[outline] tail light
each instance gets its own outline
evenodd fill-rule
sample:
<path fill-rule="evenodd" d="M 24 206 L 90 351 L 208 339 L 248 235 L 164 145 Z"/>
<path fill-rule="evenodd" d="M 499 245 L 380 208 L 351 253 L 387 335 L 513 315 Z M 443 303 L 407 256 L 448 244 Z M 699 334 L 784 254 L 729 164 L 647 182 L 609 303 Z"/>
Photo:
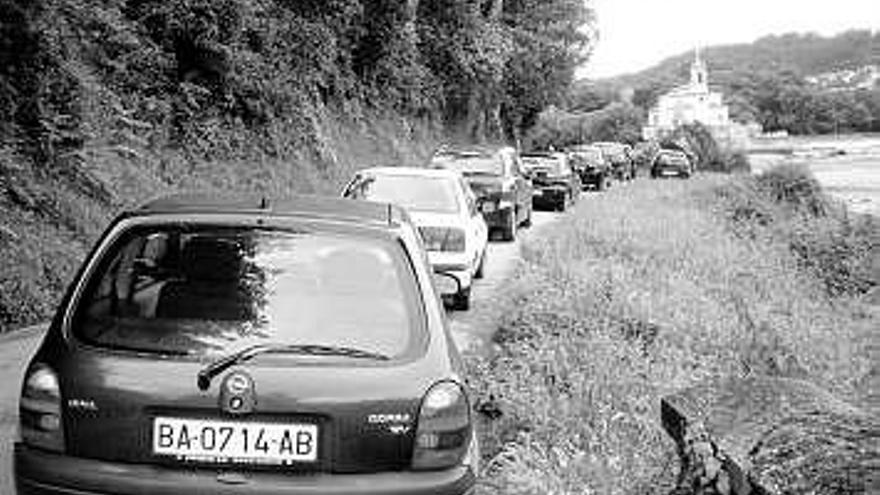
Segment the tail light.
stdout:
<path fill-rule="evenodd" d="M 457 228 L 431 227 L 423 227 L 419 229 L 427 251 L 461 252 L 465 252 L 465 232 Z"/>
<path fill-rule="evenodd" d="M 23 442 L 29 445 L 59 452 L 64 451 L 64 435 L 61 411 L 62 407 L 59 383 L 56 373 L 46 365 L 38 364 L 31 367 L 26 374 L 19 405 L 20 431 Z"/>
<path fill-rule="evenodd" d="M 419 416 L 412 465 L 415 470 L 428 470 L 445 469 L 461 464 L 464 460 L 472 441 L 472 427 L 470 413 L 470 405 L 464 390 L 456 383 L 445 381 L 434 384 L 424 397 Z"/>

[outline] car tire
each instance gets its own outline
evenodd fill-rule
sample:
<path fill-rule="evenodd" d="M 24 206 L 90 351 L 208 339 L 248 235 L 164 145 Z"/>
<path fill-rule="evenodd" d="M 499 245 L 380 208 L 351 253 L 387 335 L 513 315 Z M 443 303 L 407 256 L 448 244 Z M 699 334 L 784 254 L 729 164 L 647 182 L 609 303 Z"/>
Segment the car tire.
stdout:
<path fill-rule="evenodd" d="M 484 248 L 483 252 L 480 259 L 478 266 L 474 274 L 474 279 L 480 279 L 484 278 L 485 265 L 486 259 L 488 253 L 488 249 Z"/>
<path fill-rule="evenodd" d="M 595 185 L 596 189 L 599 191 L 605 190 L 606 186 L 606 178 L 605 174 L 600 174 L 596 180 Z"/>
<path fill-rule="evenodd" d="M 514 241 L 516 236 L 517 223 L 516 214 L 515 210 L 511 210 L 507 216 L 508 220 L 503 228 L 502 226 L 501 236 L 502 240 L 510 242 Z"/>
<path fill-rule="evenodd" d="M 452 309 L 462 311 L 466 311 L 470 309 L 471 297 L 471 288 L 467 287 L 454 294 L 452 304 Z"/>

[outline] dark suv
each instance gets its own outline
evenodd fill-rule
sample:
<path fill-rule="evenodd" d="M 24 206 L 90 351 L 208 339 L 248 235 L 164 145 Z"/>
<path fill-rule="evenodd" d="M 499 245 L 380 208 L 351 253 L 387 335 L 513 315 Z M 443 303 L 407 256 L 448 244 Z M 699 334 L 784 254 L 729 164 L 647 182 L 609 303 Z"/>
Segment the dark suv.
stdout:
<path fill-rule="evenodd" d="M 533 204 L 534 208 L 554 209 L 558 211 L 565 211 L 566 207 L 577 199 L 581 191 L 582 186 L 579 176 L 571 169 L 569 155 L 558 152 L 532 152 L 522 155 L 523 166 L 527 174 L 531 178 L 534 187 Z"/>
<path fill-rule="evenodd" d="M 20 402 L 20 441 L 15 444 L 14 473 L 18 494 L 308 494 L 463 494 L 474 489 L 477 455 L 468 396 L 463 383 L 461 363 L 446 326 L 437 283 L 455 283 L 454 276 L 434 279 L 418 234 L 404 211 L 388 204 L 302 197 L 272 203 L 258 198 L 218 198 L 204 196 L 161 199 L 117 218 L 105 233 L 71 285 L 41 345 L 26 371 Z"/>
<path fill-rule="evenodd" d="M 619 181 L 628 181 L 636 178 L 637 172 L 636 164 L 632 157 L 632 147 L 626 144 L 615 142 L 596 142 L 592 144 L 600 149 L 610 164 L 614 175 Z"/>
<path fill-rule="evenodd" d="M 510 241 L 515 239 L 517 229 L 520 225 L 528 227 L 531 223 L 533 186 L 529 179 L 524 176 L 519 154 L 513 147 L 462 147 L 460 148 L 444 148 L 435 153 L 431 160 L 431 166 L 459 171 L 465 178 L 475 195 L 486 222 L 490 229 L 499 231 L 503 239 Z"/>
<path fill-rule="evenodd" d="M 571 161 L 572 167 L 578 174 L 583 186 L 590 185 L 597 190 L 603 190 L 610 186 L 612 173 L 610 164 L 600 148 L 589 145 L 579 145 L 569 149 L 568 151 Z"/>

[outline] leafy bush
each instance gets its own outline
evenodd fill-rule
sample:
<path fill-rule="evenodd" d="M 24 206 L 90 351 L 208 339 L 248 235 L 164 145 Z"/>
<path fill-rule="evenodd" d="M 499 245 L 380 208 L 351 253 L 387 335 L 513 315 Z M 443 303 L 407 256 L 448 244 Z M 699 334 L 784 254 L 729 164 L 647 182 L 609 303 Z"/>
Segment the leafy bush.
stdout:
<path fill-rule="evenodd" d="M 542 113 L 537 124 L 528 134 L 525 144 L 526 148 L 537 149 L 547 149 L 551 147 L 562 149 L 571 145 L 599 141 L 615 141 L 635 144 L 640 139 L 644 116 L 636 107 L 621 103 L 614 103 L 600 110 L 586 113 L 569 113 L 553 108 Z"/>

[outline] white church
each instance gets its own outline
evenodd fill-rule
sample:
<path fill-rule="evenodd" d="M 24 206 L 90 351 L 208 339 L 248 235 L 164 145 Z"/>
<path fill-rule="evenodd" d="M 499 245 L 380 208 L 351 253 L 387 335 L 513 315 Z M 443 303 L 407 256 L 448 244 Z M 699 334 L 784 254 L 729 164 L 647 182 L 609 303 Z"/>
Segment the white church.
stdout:
<path fill-rule="evenodd" d="M 710 89 L 708 81 L 708 71 L 705 63 L 701 57 L 699 49 L 696 48 L 692 65 L 689 83 L 679 86 L 660 96 L 654 107 L 650 109 L 647 124 L 642 130 L 643 138 L 647 140 L 660 139 L 680 125 L 698 122 L 709 128 L 715 138 L 724 146 L 741 147 L 746 144 L 750 133 L 755 132 L 754 125 L 747 126 L 730 120 L 728 106 L 723 103 L 723 95 Z"/>

